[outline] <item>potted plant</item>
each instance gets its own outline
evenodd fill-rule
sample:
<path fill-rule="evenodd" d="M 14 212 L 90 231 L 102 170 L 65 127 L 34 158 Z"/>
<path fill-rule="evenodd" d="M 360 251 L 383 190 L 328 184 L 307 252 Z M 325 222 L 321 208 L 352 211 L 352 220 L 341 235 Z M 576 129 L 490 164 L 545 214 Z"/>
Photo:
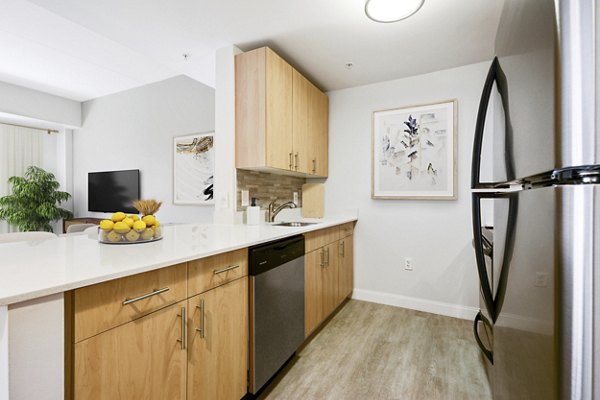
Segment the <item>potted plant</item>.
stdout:
<path fill-rule="evenodd" d="M 72 213 L 57 206 L 71 197 L 69 193 L 57 190 L 60 187 L 53 174 L 35 166 L 29 166 L 23 177 L 13 176 L 8 180 L 11 185 L 13 194 L 0 198 L 0 220 L 5 220 L 10 224 L 16 226 L 22 231 L 47 231 L 52 232 L 51 222 L 59 219 L 72 217 Z"/>

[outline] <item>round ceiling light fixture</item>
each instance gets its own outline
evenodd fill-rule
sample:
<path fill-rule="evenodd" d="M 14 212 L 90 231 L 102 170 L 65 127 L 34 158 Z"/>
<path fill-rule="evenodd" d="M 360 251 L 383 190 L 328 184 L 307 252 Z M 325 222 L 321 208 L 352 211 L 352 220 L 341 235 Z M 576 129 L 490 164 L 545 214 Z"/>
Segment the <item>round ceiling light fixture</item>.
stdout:
<path fill-rule="evenodd" d="M 371 20 L 382 23 L 390 23 L 399 21 L 408 18 L 417 12 L 424 5 L 424 0 L 367 0 L 365 4 L 365 13 Z"/>

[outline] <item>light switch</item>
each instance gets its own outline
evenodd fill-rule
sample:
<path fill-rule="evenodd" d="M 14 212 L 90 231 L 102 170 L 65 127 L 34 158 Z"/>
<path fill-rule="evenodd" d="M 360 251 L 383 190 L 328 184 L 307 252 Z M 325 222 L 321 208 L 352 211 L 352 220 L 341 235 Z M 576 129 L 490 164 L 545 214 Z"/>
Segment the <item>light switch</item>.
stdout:
<path fill-rule="evenodd" d="M 241 193 L 241 205 L 242 207 L 249 206 L 249 191 L 247 190 L 242 190 Z"/>

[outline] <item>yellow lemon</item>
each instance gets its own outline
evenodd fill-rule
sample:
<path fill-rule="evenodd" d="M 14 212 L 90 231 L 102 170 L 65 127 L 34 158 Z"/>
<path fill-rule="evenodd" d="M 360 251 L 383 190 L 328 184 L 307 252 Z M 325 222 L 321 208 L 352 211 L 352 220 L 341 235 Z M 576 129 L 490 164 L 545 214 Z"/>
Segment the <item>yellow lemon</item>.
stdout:
<path fill-rule="evenodd" d="M 130 228 L 127 223 L 121 221 L 114 224 L 114 231 L 121 234 L 126 233 L 130 231 Z"/>
<path fill-rule="evenodd" d="M 109 220 L 102 220 L 100 223 L 100 228 L 103 230 L 108 231 L 112 230 L 114 225 L 113 221 Z"/>
<path fill-rule="evenodd" d="M 122 222 L 126 223 L 129 227 L 130 228 L 132 228 L 134 223 L 134 220 L 128 217 L 124 218 Z"/>
<path fill-rule="evenodd" d="M 160 238 L 161 236 L 161 229 L 158 227 L 154 227 L 154 238 Z"/>
<path fill-rule="evenodd" d="M 155 222 L 153 226 L 155 227 L 159 227 L 160 226 L 160 222 L 156 219 L 155 218 Z"/>
<path fill-rule="evenodd" d="M 140 235 L 139 233 L 134 230 L 130 230 L 126 235 L 127 240 L 128 240 L 131 242 L 137 241 L 139 239 Z"/>
<path fill-rule="evenodd" d="M 147 228 L 142 234 L 142 238 L 145 240 L 149 240 L 153 238 L 154 234 L 154 230 L 151 228 Z"/>
<path fill-rule="evenodd" d="M 128 215 L 127 217 L 132 219 L 134 222 L 140 220 L 140 217 L 139 216 L 135 214 L 130 214 L 132 215 Z"/>
<path fill-rule="evenodd" d="M 138 220 L 133 223 L 133 229 L 137 232 L 141 233 L 142 232 L 146 229 L 146 224 L 144 221 Z"/>
<path fill-rule="evenodd" d="M 112 242 L 117 242 L 121 241 L 122 237 L 122 236 L 113 230 L 114 231 L 109 232 L 107 236 L 107 239 Z"/>
<path fill-rule="evenodd" d="M 125 213 L 121 212 L 117 212 L 112 215 L 112 220 L 113 222 L 117 222 L 121 221 L 126 217 Z"/>
<path fill-rule="evenodd" d="M 152 215 L 147 215 L 142 218 L 142 219 L 146 224 L 148 226 L 153 226 L 156 221 L 155 217 Z"/>

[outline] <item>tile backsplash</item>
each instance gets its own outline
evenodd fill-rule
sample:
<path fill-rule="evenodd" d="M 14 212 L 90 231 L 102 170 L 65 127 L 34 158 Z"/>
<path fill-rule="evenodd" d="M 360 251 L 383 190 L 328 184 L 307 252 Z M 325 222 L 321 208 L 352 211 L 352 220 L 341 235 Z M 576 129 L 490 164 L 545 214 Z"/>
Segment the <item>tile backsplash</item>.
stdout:
<path fill-rule="evenodd" d="M 305 178 L 283 175 L 272 174 L 263 172 L 242 170 L 237 169 L 237 211 L 244 211 L 245 207 L 241 207 L 241 190 L 249 190 L 249 195 L 250 199 L 255 197 L 258 205 L 263 209 L 267 209 L 269 202 L 278 199 L 277 204 L 293 200 L 293 192 L 298 192 L 299 200 L 298 206 L 301 207 L 302 201 L 302 185 L 307 182 Z"/>

